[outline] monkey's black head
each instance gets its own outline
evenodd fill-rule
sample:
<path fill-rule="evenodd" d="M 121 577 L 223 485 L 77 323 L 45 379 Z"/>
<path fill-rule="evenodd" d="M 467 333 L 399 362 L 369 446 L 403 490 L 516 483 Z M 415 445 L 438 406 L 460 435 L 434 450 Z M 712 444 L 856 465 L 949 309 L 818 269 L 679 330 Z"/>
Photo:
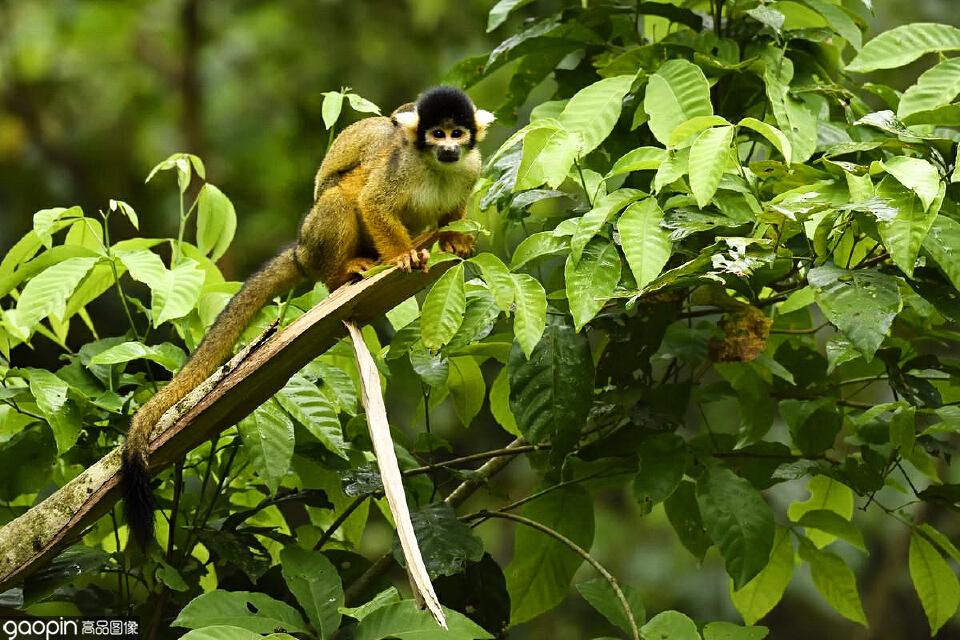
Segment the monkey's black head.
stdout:
<path fill-rule="evenodd" d="M 495 118 L 490 112 L 476 109 L 470 99 L 462 90 L 448 86 L 438 86 L 427 91 L 419 97 L 414 110 L 397 112 L 394 116 L 396 121 L 405 128 L 420 150 L 433 152 L 440 163 L 449 164 L 457 162 L 463 154 L 464 149 L 473 149 L 476 143 L 484 138 L 487 128 Z"/>

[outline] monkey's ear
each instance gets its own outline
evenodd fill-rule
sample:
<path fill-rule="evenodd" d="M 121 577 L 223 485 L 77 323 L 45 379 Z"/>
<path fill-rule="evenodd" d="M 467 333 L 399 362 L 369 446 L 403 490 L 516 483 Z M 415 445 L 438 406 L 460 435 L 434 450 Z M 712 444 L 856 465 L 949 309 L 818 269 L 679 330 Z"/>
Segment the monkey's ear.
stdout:
<path fill-rule="evenodd" d="M 481 142 L 484 138 L 488 128 L 495 120 L 494 114 L 486 110 L 480 109 L 475 112 L 476 140 Z"/>
<path fill-rule="evenodd" d="M 419 114 L 414 110 L 396 112 L 393 116 L 394 121 L 400 126 L 411 140 L 416 140 L 419 123 Z"/>

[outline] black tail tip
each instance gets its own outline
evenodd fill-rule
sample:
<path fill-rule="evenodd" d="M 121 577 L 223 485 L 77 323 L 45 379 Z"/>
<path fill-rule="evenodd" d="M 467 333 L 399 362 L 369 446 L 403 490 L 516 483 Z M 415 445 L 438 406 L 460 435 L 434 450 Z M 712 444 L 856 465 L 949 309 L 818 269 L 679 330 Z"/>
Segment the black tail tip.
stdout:
<path fill-rule="evenodd" d="M 129 455 L 125 452 L 122 457 L 121 470 L 121 487 L 124 503 L 125 518 L 131 535 L 141 550 L 145 550 L 154 538 L 154 500 L 150 485 L 150 479 L 145 463 L 141 457 L 135 454 Z"/>

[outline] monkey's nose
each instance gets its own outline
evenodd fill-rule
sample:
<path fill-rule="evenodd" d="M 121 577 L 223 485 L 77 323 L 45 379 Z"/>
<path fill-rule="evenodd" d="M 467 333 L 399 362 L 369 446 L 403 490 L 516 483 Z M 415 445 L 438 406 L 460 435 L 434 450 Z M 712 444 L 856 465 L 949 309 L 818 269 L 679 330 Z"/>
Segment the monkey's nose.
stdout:
<path fill-rule="evenodd" d="M 449 163 L 458 161 L 460 155 L 459 150 L 455 148 L 440 147 L 437 152 L 437 159 L 441 162 Z"/>

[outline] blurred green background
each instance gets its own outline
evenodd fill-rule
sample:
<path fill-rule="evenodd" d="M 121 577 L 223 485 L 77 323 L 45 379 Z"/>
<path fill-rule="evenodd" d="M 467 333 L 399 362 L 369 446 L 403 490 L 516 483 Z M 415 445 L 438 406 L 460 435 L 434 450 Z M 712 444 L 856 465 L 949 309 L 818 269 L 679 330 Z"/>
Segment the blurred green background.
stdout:
<path fill-rule="evenodd" d="M 2 255 L 30 225 L 36 209 L 80 204 L 89 214 L 106 207 L 110 198 L 127 200 L 140 214 L 142 236 L 175 235 L 178 211 L 169 175 L 144 185 L 148 169 L 174 151 L 189 151 L 204 157 L 209 179 L 231 196 L 241 220 L 234 244 L 221 265 L 228 277 L 240 280 L 278 247 L 294 238 L 297 220 L 311 203 L 312 181 L 328 138 L 321 119 L 322 92 L 349 86 L 388 112 L 437 81 L 456 60 L 488 51 L 520 24 L 516 17 L 493 34 L 484 33 L 491 0 L 284 0 L 0 0 L 0 251 Z M 641 520 L 619 492 L 598 505 L 596 556 L 622 579 L 644 590 L 648 612 L 674 607 L 700 619 L 737 619 L 727 599 L 726 578 L 713 555 L 700 569 L 676 541 L 659 510 Z M 905 566 L 907 530 L 890 529 L 890 520 L 864 523 L 873 555 L 856 559 L 872 632 L 859 631 L 830 612 L 813 590 L 807 575 L 797 575 L 785 601 L 766 619 L 775 640 L 810 638 L 913 638 L 925 633 L 925 622 L 909 586 Z M 874 32 L 914 20 L 960 24 L 959 0 L 875 0 Z M 568 606 L 516 630 L 510 637 L 579 640 L 598 616 L 573 596 Z M 472 93 L 483 107 L 497 104 L 495 80 Z M 503 490 L 533 479 L 520 468 L 497 482 Z M 462 449 L 477 450 L 487 427 L 480 424 L 455 440 L 475 439 Z M 44 363 L 44 356 L 18 347 L 15 364 Z M 502 562 L 509 557 L 509 538 L 494 542 Z M 526 15 L 553 8 L 554 0 L 528 6 Z M 955 624 L 937 637 L 960 638 Z M 885 79 L 902 89 L 912 77 Z M 798 496 L 773 494 L 770 499 L 788 501 Z M 594 636 L 612 632 L 612 627 L 596 627 Z M 501 139 L 508 130 L 502 126 L 493 139 Z"/>

